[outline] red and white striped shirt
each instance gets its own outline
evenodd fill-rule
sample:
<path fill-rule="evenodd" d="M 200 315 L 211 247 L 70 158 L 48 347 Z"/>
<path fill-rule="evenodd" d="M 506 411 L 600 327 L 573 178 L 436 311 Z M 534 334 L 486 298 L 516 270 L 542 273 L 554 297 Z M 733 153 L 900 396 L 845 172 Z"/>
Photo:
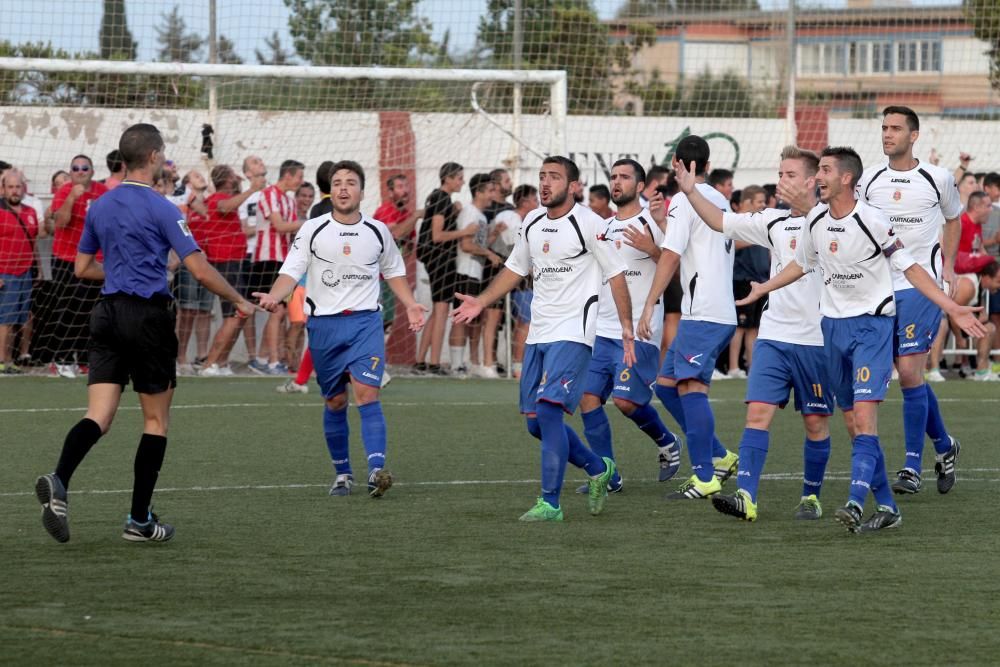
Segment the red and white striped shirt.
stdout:
<path fill-rule="evenodd" d="M 270 261 L 283 262 L 287 255 L 294 233 L 281 233 L 274 229 L 270 223 L 269 217 L 272 212 L 277 212 L 285 222 L 299 221 L 293 192 L 284 192 L 276 185 L 271 185 L 262 191 L 257 208 L 257 244 L 254 256 L 255 262 Z"/>

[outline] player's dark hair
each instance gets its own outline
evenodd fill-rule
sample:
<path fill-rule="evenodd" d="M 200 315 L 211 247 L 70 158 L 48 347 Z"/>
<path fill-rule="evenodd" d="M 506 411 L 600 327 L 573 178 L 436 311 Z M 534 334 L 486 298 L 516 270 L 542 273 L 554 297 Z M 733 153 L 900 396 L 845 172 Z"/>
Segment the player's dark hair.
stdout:
<path fill-rule="evenodd" d="M 319 165 L 316 174 L 316 182 L 319 189 L 322 194 L 330 195 L 331 187 L 331 178 L 333 173 L 332 169 L 334 162 L 330 160 L 326 160 Z"/>
<path fill-rule="evenodd" d="M 984 189 L 991 186 L 996 187 L 1000 187 L 1000 173 L 994 172 L 989 172 L 983 176 L 982 183 Z"/>
<path fill-rule="evenodd" d="M 707 180 L 708 184 L 714 187 L 724 184 L 727 180 L 732 180 L 734 176 L 734 172 L 726 169 L 715 169 L 708 175 Z"/>
<path fill-rule="evenodd" d="M 537 195 L 537 188 L 529 184 L 522 184 L 515 188 L 512 195 L 514 206 L 519 207 L 524 200 L 532 196 Z"/>
<path fill-rule="evenodd" d="M 743 190 L 739 189 L 734 189 L 730 199 L 730 203 L 731 207 L 735 210 L 742 203 L 743 197 Z"/>
<path fill-rule="evenodd" d="M 677 143 L 675 150 L 675 158 L 683 163 L 687 169 L 692 161 L 695 163 L 695 172 L 696 176 L 704 176 L 709 162 L 710 154 L 710 150 L 708 144 L 702 137 L 695 135 L 689 135 Z"/>
<path fill-rule="evenodd" d="M 446 162 L 439 168 L 439 179 L 442 185 L 447 178 L 454 176 L 460 172 L 464 171 L 464 167 L 460 164 L 456 162 Z"/>
<path fill-rule="evenodd" d="M 633 170 L 636 182 L 642 182 L 644 185 L 647 181 L 647 175 L 645 169 L 635 160 L 628 158 L 618 159 L 612 166 L 612 169 L 619 166 L 630 166 Z M 653 170 L 662 169 L 662 167 L 654 167 Z M 594 191 L 592 187 L 590 191 Z"/>
<path fill-rule="evenodd" d="M 303 181 L 296 191 L 296 195 L 300 191 L 304 189 L 309 189 L 315 192 L 316 188 L 313 184 L 307 181 Z"/>
<path fill-rule="evenodd" d="M 0 171 L 4 171 L 11 168 L 13 166 L 12 164 L 2 160 L 0 160 Z"/>
<path fill-rule="evenodd" d="M 106 164 L 109 171 L 113 173 L 120 171 L 124 163 L 120 149 L 114 149 L 106 155 Z"/>
<path fill-rule="evenodd" d="M 906 117 L 908 129 L 911 131 L 919 131 L 919 118 L 915 111 L 908 107 L 896 105 L 891 105 L 883 108 L 883 117 L 892 114 L 899 114 Z"/>
<path fill-rule="evenodd" d="M 223 164 L 218 164 L 212 168 L 210 175 L 210 179 L 216 190 L 220 190 L 228 182 L 236 177 L 236 173 L 229 165 Z"/>
<path fill-rule="evenodd" d="M 469 183 L 470 192 L 474 195 L 478 192 L 484 189 L 494 181 L 488 173 L 478 173 L 473 175 Z"/>
<path fill-rule="evenodd" d="M 981 268 L 977 273 L 981 277 L 995 277 L 1000 269 L 1000 264 L 995 259 L 988 264 Z"/>
<path fill-rule="evenodd" d="M 402 173 L 397 173 L 390 176 L 386 181 L 386 185 L 389 190 L 392 190 L 397 181 L 404 180 L 408 179 L 406 175 Z"/>
<path fill-rule="evenodd" d="M 300 171 L 304 170 L 304 164 L 296 160 L 289 159 L 282 162 L 279 169 L 279 179 L 284 177 L 285 175 L 290 174 L 294 175 Z"/>
<path fill-rule="evenodd" d="M 990 201 L 990 197 L 986 192 L 982 191 L 975 191 L 969 195 L 967 202 L 966 208 L 969 209 L 980 201 L 983 200 Z"/>
<path fill-rule="evenodd" d="M 497 168 L 492 170 L 488 174 L 490 179 L 494 182 L 499 183 L 502 181 L 503 175 L 509 172 L 504 168 Z"/>
<path fill-rule="evenodd" d="M 78 159 L 85 159 L 92 166 L 93 166 L 93 162 L 91 158 L 87 155 L 83 154 L 77 154 L 71 159 L 71 163 L 77 160 Z M 137 126 L 132 126 L 133 128 Z M 132 128 L 128 128 L 131 129 L 133 129 Z"/>
<path fill-rule="evenodd" d="M 64 175 L 69 176 L 69 173 L 64 170 L 56 170 L 52 175 L 50 179 L 50 186 L 54 185 L 55 181 L 60 175 Z M 6 168 L 0 166 L 0 171 Z M 8 168 L 10 167 L 5 167 Z"/>
<path fill-rule="evenodd" d="M 853 188 L 857 183 L 863 172 L 863 164 L 861 159 L 857 152 L 852 148 L 848 147 L 827 147 L 821 152 L 821 157 L 832 157 L 836 159 L 839 170 L 850 172 L 852 176 L 850 186 Z"/>
<path fill-rule="evenodd" d="M 609 202 L 611 197 L 610 192 L 607 186 L 603 184 L 598 184 L 590 187 L 589 189 L 589 193 Z"/>
<path fill-rule="evenodd" d="M 146 123 L 140 123 L 131 126 L 123 133 L 119 142 L 119 149 L 127 169 L 140 169 L 145 167 L 148 163 L 150 155 L 154 151 L 163 149 L 164 145 L 163 139 L 159 131 L 154 125 Z M 72 158 L 75 160 L 79 158 L 85 158 L 90 161 L 89 157 L 82 155 Z"/>
<path fill-rule="evenodd" d="M 767 198 L 769 199 L 777 197 L 777 185 L 773 183 L 767 183 L 762 186 L 762 188 L 764 191 Z M 817 158 L 817 165 L 818 163 L 818 156 Z"/>
<path fill-rule="evenodd" d="M 653 165 L 646 173 L 646 177 L 643 182 L 647 183 L 660 182 L 665 178 L 669 179 L 671 175 L 671 171 L 668 167 L 661 165 Z"/>
<path fill-rule="evenodd" d="M 333 164 L 331 168 L 331 181 L 333 175 L 337 172 L 343 170 L 351 171 L 359 177 L 361 190 L 364 190 L 365 186 L 365 174 L 360 164 L 354 161 L 348 160 L 342 160 Z"/>
<path fill-rule="evenodd" d="M 679 192 L 679 185 L 676 179 L 676 175 L 672 172 L 668 172 L 666 182 L 656 188 L 656 191 L 660 193 L 664 198 L 671 198 Z"/>
<path fill-rule="evenodd" d="M 572 182 L 579 181 L 580 177 L 579 169 L 575 162 L 566 157 L 558 155 L 548 156 L 542 160 L 542 165 L 551 164 L 559 164 L 564 168 L 568 182 Z"/>

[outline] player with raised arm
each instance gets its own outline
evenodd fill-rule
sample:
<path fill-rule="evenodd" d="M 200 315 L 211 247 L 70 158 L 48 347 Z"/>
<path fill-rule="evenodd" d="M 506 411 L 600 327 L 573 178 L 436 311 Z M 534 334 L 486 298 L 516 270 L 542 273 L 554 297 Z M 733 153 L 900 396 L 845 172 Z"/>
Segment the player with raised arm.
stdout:
<path fill-rule="evenodd" d="M 820 303 L 824 341 L 831 394 L 844 412 L 853 411 L 854 426 L 850 498 L 835 516 L 850 532 L 867 532 L 899 526 L 902 518 L 889 485 L 877 428 L 878 404 L 884 399 L 891 377 L 895 306 L 891 270 L 902 271 L 911 284 L 940 308 L 944 309 L 965 332 L 980 338 L 986 330 L 973 313 L 979 309 L 958 305 L 939 289 L 933 279 L 908 252 L 881 211 L 855 198 L 854 191 L 862 172 L 861 158 L 851 148 L 829 147 L 822 152 L 817 179 L 821 203 L 806 216 L 806 227 L 797 244 L 795 260 L 764 284 L 753 283 L 750 295 L 738 303 L 749 303 L 806 275 L 811 270 L 820 269 L 824 286 Z M 878 506 L 874 514 L 862 524 L 863 506 L 870 489 Z M 789 202 L 795 209 L 802 210 L 802 202 Z"/>
<path fill-rule="evenodd" d="M 760 333 L 755 342 L 746 395 L 747 411 L 746 424 L 739 447 L 739 468 L 736 493 L 731 495 L 718 494 L 712 497 L 713 506 L 721 512 L 749 521 L 757 520 L 757 493 L 769 446 L 769 429 L 779 406 L 785 407 L 794 388 L 794 406 L 802 415 L 805 430 L 803 491 L 795 519 L 815 520 L 823 516 L 819 497 L 831 448 L 829 421 L 833 406 L 829 393 L 819 309 L 822 280 L 818 272 L 812 271 L 802 280 L 771 296 L 761 319 Z M 695 175 L 682 164 L 678 165 L 677 180 L 693 209 L 707 225 L 727 238 L 768 248 L 771 256 L 770 276 L 776 275 L 792 261 L 805 223 L 805 214 L 815 206 L 814 188 L 819 159 L 814 153 L 789 145 L 782 151 L 779 169 L 779 187 L 791 187 L 806 193 L 806 205 L 792 210 L 771 208 L 757 213 L 724 213 L 695 189 Z"/>
<path fill-rule="evenodd" d="M 350 463 L 347 387 L 350 383 L 361 419 L 362 438 L 367 456 L 369 497 L 379 498 L 392 486 L 393 478 L 386 468 L 386 423 L 378 395 L 385 366 L 385 347 L 379 303 L 379 272 L 405 308 L 411 331 L 419 331 L 424 325 L 424 307 L 415 301 L 406 279 L 405 264 L 389 230 L 384 224 L 360 213 L 366 175 L 358 163 L 346 160 L 335 163 L 331 169 L 331 189 L 332 213 L 308 220 L 299 230 L 268 294 L 254 293 L 260 300 L 260 306 L 272 312 L 290 295 L 301 278 L 306 275 L 306 292 L 308 341 L 318 381 L 326 403 L 323 421 L 324 433 L 336 476 L 329 494 L 333 496 L 350 496 L 354 481 Z"/>
<path fill-rule="evenodd" d="M 503 269 L 486 290 L 478 296 L 455 294 L 462 303 L 452 314 L 457 322 L 468 322 L 480 314 L 484 308 L 517 287 L 525 276 L 533 273 L 534 291 L 532 314 L 520 384 L 520 411 L 526 416 L 528 433 L 541 440 L 542 494 L 535 506 L 519 518 L 523 521 L 563 521 L 563 513 L 559 501 L 567 461 L 585 470 L 589 478 L 588 506 L 591 514 L 600 514 L 607 499 L 607 486 L 615 471 L 614 460 L 596 454 L 582 442 L 572 428 L 564 423 L 564 413 L 572 414 L 580 403 L 595 337 L 602 279 L 608 279 L 622 329 L 623 364 L 630 368 L 635 362 L 631 303 L 625 275 L 626 266 L 612 245 L 597 240 L 604 229 L 604 222 L 590 210 L 576 203 L 574 197 L 582 188 L 576 163 L 562 156 L 548 156 L 542 162 L 539 188 L 542 207 L 526 215 L 515 246 Z"/>
<path fill-rule="evenodd" d="M 883 212 L 891 223 L 894 233 L 939 287 L 943 278 L 954 294 L 954 261 L 961 233 L 962 206 L 953 175 L 944 168 L 918 160 L 913 155 L 913 145 L 919 136 L 919 117 L 909 107 L 889 106 L 883 110 L 882 143 L 888 161 L 866 169 L 857 186 L 857 197 Z M 937 487 L 940 494 L 948 493 L 956 482 L 955 467 L 960 448 L 959 441 L 947 433 L 934 391 L 923 381 L 927 357 L 939 329 L 942 313 L 940 308 L 917 290 L 901 271 L 892 271 L 896 305 L 896 361 L 903 398 L 905 461 L 892 487 L 896 494 L 916 494 L 922 487 L 922 458 L 926 433 L 932 440 L 936 454 Z"/>
<path fill-rule="evenodd" d="M 580 405 L 586 441 L 597 454 L 614 460 L 611 426 L 603 406 L 610 395 L 617 408 L 658 446 L 659 481 L 667 481 L 675 475 L 680 465 L 680 449 L 678 440 L 664 425 L 651 400 L 651 390 L 659 365 L 660 328 L 663 321 L 662 303 L 658 301 L 653 316 L 654 332 L 650 342 L 636 341 L 635 346 L 636 363 L 631 366 L 623 364 L 622 328 L 609 283 L 605 282 L 599 297 L 596 336 Z M 625 276 L 632 304 L 633 321 L 637 321 L 655 271 L 665 228 L 664 216 L 657 222 L 637 197 L 644 187 L 645 169 L 633 159 L 620 159 L 612 165 L 610 180 L 610 196 L 617 208 L 617 214 L 607 220 L 601 239 L 606 243 L 614 245 L 627 265 Z M 619 492 L 622 488 L 621 476 L 617 470 L 609 485 L 609 492 Z M 577 492 L 588 493 L 588 485 L 583 485 Z"/>
<path fill-rule="evenodd" d="M 684 194 L 679 193 L 671 199 L 663 248 L 637 331 L 639 338 L 653 340 L 652 320 L 657 303 L 680 264 L 683 291 L 682 314 L 677 334 L 665 356 L 656 381 L 655 392 L 686 435 L 693 475 L 668 497 L 673 500 L 706 498 L 721 491 L 721 485 L 738 470 L 738 457 L 723 446 L 715 436 L 715 421 L 707 396 L 718 354 L 727 349 L 737 323 L 732 290 L 733 242 L 702 223 Z M 729 202 L 716 190 L 704 182 L 709 164 L 709 146 L 702 137 L 691 135 L 681 140 L 676 147 L 673 163 L 695 164 L 696 187 L 706 199 L 722 211 L 729 211 Z"/>

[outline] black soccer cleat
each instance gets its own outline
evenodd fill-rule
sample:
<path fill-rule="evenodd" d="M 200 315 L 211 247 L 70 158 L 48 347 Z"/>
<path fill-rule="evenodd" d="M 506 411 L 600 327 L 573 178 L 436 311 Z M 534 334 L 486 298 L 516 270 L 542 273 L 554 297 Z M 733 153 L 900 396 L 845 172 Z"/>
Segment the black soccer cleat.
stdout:
<path fill-rule="evenodd" d="M 329 491 L 329 496 L 346 496 L 351 495 L 353 484 L 354 484 L 353 475 L 349 474 L 342 474 L 336 476 L 335 480 Z"/>
<path fill-rule="evenodd" d="M 865 533 L 900 527 L 902 521 L 901 514 L 898 509 L 894 511 L 891 507 L 879 505 L 875 513 L 866 521 L 861 525 L 857 532 Z"/>
<path fill-rule="evenodd" d="M 904 468 L 897 472 L 897 478 L 891 486 L 893 493 L 899 495 L 911 495 L 919 493 L 922 488 L 922 479 L 919 474 L 908 468 Z"/>
<path fill-rule="evenodd" d="M 960 442 L 951 436 L 952 445 L 950 450 L 944 454 L 939 456 L 935 464 L 935 470 L 937 474 L 937 487 L 940 494 L 946 494 L 952 489 L 956 482 L 955 466 L 960 450 Z"/>
<path fill-rule="evenodd" d="M 836 510 L 834 519 L 844 526 L 849 532 L 854 533 L 859 532 L 862 521 L 862 509 L 856 503 L 849 501 L 846 505 Z"/>
<path fill-rule="evenodd" d="M 150 513 L 148 522 L 142 523 L 137 522 L 130 516 L 127 518 L 122 536 L 123 539 L 133 542 L 162 542 L 169 541 L 174 535 L 175 531 L 172 525 L 160 522 L 156 514 Z"/>
<path fill-rule="evenodd" d="M 47 532 L 56 540 L 61 543 L 67 542 L 71 538 L 68 523 L 68 503 L 67 492 L 62 482 L 54 472 L 38 477 L 35 488 L 36 496 L 42 507 L 42 523 Z"/>

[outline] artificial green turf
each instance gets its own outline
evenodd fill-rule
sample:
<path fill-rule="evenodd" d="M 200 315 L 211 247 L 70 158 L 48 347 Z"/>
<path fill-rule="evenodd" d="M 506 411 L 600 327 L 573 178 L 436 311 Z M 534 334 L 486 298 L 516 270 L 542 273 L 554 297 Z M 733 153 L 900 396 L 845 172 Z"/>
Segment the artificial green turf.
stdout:
<path fill-rule="evenodd" d="M 565 524 L 523 525 L 516 520 L 538 495 L 538 445 L 525 432 L 516 407 L 516 385 L 508 382 L 397 379 L 382 396 L 389 425 L 389 463 L 398 483 L 383 500 L 327 497 L 331 469 L 322 437 L 319 397 L 275 394 L 273 379 L 184 379 L 175 399 L 173 416 L 169 448 L 154 502 L 163 519 L 177 526 L 177 537 L 169 544 L 130 544 L 118 537 L 129 503 L 132 459 L 141 423 L 134 395 L 72 480 L 70 543 L 58 545 L 43 531 L 32 490 L 34 477 L 53 468 L 65 431 L 83 414 L 84 382 L 14 377 L 0 382 L 4 464 L 0 468 L 0 663 L 7 664 L 432 664 L 755 664 L 770 665 L 995 664 L 1000 650 L 996 502 L 1000 474 L 1000 387 L 955 381 L 936 385 L 948 423 L 963 443 L 958 485 L 947 497 L 936 494 L 932 471 L 922 494 L 902 499 L 903 528 L 872 536 L 848 535 L 832 521 L 833 510 L 846 499 L 850 447 L 838 419 L 823 502 L 827 518 L 810 524 L 790 519 L 800 492 L 802 430 L 798 416 L 787 410 L 776 419 L 766 473 L 778 476 L 762 482 L 758 523 L 748 524 L 717 514 L 707 502 L 665 503 L 660 497 L 674 485 L 656 483 L 655 449 L 631 424 L 610 410 L 626 492 L 610 498 L 603 516 L 589 517 L 584 497 L 571 494 L 583 475 L 570 468 L 563 500 Z M 712 388 L 719 436 L 734 449 L 742 430 L 744 381 L 729 381 Z M 900 392 L 893 388 L 880 421 L 890 470 L 902 463 Z M 352 409 L 352 452 L 356 470 L 365 468 L 357 415 Z M 924 466 L 933 467 L 931 446 Z"/>

